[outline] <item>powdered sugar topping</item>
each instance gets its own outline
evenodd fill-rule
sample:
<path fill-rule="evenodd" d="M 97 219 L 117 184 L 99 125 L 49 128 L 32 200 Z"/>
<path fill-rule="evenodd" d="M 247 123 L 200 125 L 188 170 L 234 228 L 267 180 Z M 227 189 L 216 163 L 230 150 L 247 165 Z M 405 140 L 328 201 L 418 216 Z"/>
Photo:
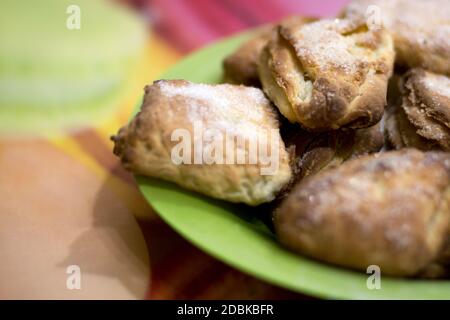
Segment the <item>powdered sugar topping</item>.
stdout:
<path fill-rule="evenodd" d="M 434 75 L 430 76 L 426 76 L 422 81 L 426 88 L 438 94 L 446 97 L 450 99 L 450 80 L 448 77 L 441 75 Z"/>
<path fill-rule="evenodd" d="M 272 111 L 270 103 L 260 89 L 226 84 L 215 85 L 201 84 L 186 82 L 181 85 L 172 81 L 160 81 L 158 84 L 162 95 L 170 98 L 178 96 L 182 98 L 184 102 L 180 108 L 184 108 L 187 112 L 187 117 L 191 123 L 202 121 L 206 127 L 248 138 L 258 136 L 258 129 L 273 128 L 273 121 L 266 122 L 272 117 Z"/>
<path fill-rule="evenodd" d="M 349 73 L 355 72 L 359 65 L 357 62 L 360 58 L 351 53 L 351 48 L 355 46 L 354 40 L 350 37 L 345 37 L 338 32 L 339 25 L 345 23 L 341 20 L 324 20 L 302 26 L 293 31 L 293 38 L 298 39 L 294 46 L 299 57 L 311 64 L 319 67 L 323 65 L 327 68 L 331 66 L 340 68 Z"/>

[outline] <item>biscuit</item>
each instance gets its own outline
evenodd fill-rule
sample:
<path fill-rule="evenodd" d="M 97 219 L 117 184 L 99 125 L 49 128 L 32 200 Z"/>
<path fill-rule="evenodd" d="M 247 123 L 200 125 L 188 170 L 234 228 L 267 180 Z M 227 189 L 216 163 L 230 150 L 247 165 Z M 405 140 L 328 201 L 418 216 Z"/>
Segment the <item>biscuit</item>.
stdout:
<path fill-rule="evenodd" d="M 438 151 L 423 152 L 413 149 L 404 149 L 399 151 L 391 151 L 374 155 L 365 156 L 349 161 L 336 168 L 320 172 L 301 181 L 283 202 L 274 217 L 275 231 L 280 242 L 293 251 L 325 262 L 365 271 L 369 265 L 376 265 L 380 267 L 382 274 L 400 276 L 415 276 L 436 260 L 441 252 L 447 239 L 450 220 L 450 154 Z"/>
<path fill-rule="evenodd" d="M 299 124 L 306 129 L 312 131 L 323 131 L 344 128 L 363 128 L 376 124 L 382 117 L 386 100 L 387 82 L 392 72 L 394 57 L 392 39 L 384 29 L 368 30 L 365 23 L 338 19 L 334 20 L 323 20 L 301 25 L 281 24 L 261 53 L 258 65 L 258 70 L 263 89 L 279 110 L 290 122 Z"/>
<path fill-rule="evenodd" d="M 391 34 L 394 40 L 396 55 L 396 63 L 403 66 L 412 67 L 421 67 L 437 73 L 450 75 L 450 6 L 448 0 L 353 0 L 344 11 L 344 16 L 351 18 L 364 20 L 368 19 L 367 14 L 375 14 L 375 11 L 370 11 L 369 6 L 375 6 L 379 8 L 380 20 Z"/>
<path fill-rule="evenodd" d="M 217 85 L 197 84 L 182 80 L 161 80 L 145 88 L 145 95 L 141 110 L 128 125 L 122 128 L 112 139 L 115 143 L 114 152 L 121 160 L 125 168 L 137 174 L 159 178 L 174 182 L 180 186 L 215 198 L 252 205 L 256 205 L 273 200 L 277 194 L 292 177 L 288 154 L 279 132 L 279 125 L 276 111 L 260 89 L 226 84 Z M 175 149 L 182 141 L 193 147 L 190 151 Z M 251 160 L 255 150 L 252 145 L 261 153 L 263 149 L 273 162 L 268 161 L 259 153 Z M 182 154 L 184 161 L 174 160 L 174 149 L 176 157 Z M 189 140 L 181 139 L 181 134 L 188 135 Z M 205 159 L 205 152 L 211 156 Z M 268 170 L 273 163 L 273 171 Z"/>
<path fill-rule="evenodd" d="M 410 147 L 416 148 L 424 151 L 437 149 L 435 144 L 428 141 L 416 133 L 416 129 L 409 121 L 403 109 L 399 106 L 394 106 L 387 114 L 385 124 L 385 133 L 386 141 L 389 147 L 395 149 L 400 149 Z"/>
<path fill-rule="evenodd" d="M 404 147 L 413 147 L 424 150 L 440 149 L 446 151 L 450 151 L 450 79 L 443 75 L 439 75 L 417 68 L 411 70 L 405 74 L 400 84 L 401 97 L 394 106 L 392 111 L 387 120 L 386 133 L 389 142 L 397 149 Z"/>

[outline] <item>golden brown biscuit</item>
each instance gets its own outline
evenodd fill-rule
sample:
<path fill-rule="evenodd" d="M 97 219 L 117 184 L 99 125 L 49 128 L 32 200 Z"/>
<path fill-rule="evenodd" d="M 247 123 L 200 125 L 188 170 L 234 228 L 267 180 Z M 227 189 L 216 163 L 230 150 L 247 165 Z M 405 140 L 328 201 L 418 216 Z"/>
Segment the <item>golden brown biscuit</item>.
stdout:
<path fill-rule="evenodd" d="M 423 152 L 413 149 L 399 150 L 365 156 L 349 161 L 334 169 L 328 170 L 307 178 L 300 182 L 283 202 L 274 219 L 276 233 L 281 243 L 296 252 L 330 263 L 365 271 L 369 265 L 378 265 L 384 275 L 411 276 L 418 274 L 438 257 L 448 236 L 450 217 L 450 154 L 442 152 Z"/>
<path fill-rule="evenodd" d="M 450 151 L 450 79 L 445 76 L 436 74 L 420 69 L 411 69 L 404 77 L 400 85 L 401 87 L 402 97 L 393 108 L 393 110 L 388 119 L 388 124 L 386 130 L 388 139 L 395 148 L 410 147 L 414 147 L 422 150 L 441 149 L 446 151 Z"/>
<path fill-rule="evenodd" d="M 377 123 L 382 117 L 386 100 L 387 81 L 392 72 L 394 56 L 392 39 L 384 29 L 368 30 L 365 23 L 337 19 L 335 20 L 323 20 L 302 25 L 281 24 L 261 54 L 258 66 L 258 70 L 264 91 L 275 104 L 283 115 L 293 123 L 299 123 L 308 130 L 317 131 L 331 130 L 345 127 L 356 128 L 368 127 Z"/>
<path fill-rule="evenodd" d="M 386 28 L 393 36 L 396 53 L 396 62 L 401 65 L 411 67 L 421 67 L 439 73 L 450 75 L 450 4 L 448 0 L 353 0 L 346 8 L 344 14 L 346 17 L 355 18 L 363 20 L 368 19 L 370 15 L 379 14 L 375 10 L 367 9 L 371 6 L 378 6 L 380 17 L 382 22 Z"/>
<path fill-rule="evenodd" d="M 273 200 L 277 194 L 291 178 L 289 157 L 279 133 L 279 126 L 276 112 L 261 90 L 254 88 L 226 84 L 218 85 L 195 84 L 184 80 L 161 80 L 145 88 L 145 96 L 141 110 L 129 124 L 121 129 L 117 135 L 112 138 L 115 143 L 114 153 L 120 157 L 124 166 L 135 173 L 163 179 L 174 182 L 181 186 L 216 198 L 253 205 Z M 187 142 L 187 147 L 182 150 L 179 144 Z M 180 155 L 184 160 L 180 162 Z"/>
<path fill-rule="evenodd" d="M 270 39 L 275 26 L 272 24 L 259 28 L 251 39 L 245 42 L 234 52 L 230 55 L 226 57 L 223 63 L 224 75 L 224 81 L 233 84 L 243 84 L 243 85 L 260 87 L 261 84 L 259 78 L 257 67 L 259 56 L 263 48 Z M 293 25 L 302 24 L 313 21 L 315 19 L 299 16 L 292 16 L 281 20 L 285 24 L 289 24 Z"/>

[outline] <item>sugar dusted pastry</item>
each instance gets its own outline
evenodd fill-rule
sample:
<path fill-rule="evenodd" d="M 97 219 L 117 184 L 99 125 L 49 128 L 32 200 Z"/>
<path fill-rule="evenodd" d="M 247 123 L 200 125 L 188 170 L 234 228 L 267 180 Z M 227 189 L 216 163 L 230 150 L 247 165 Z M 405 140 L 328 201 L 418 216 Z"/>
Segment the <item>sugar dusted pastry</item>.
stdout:
<path fill-rule="evenodd" d="M 421 67 L 439 73 L 450 75 L 450 2 L 447 0 L 354 0 L 346 7 L 344 15 L 348 17 L 364 20 L 368 19 L 370 15 L 379 14 L 382 22 L 392 35 L 394 40 L 396 55 L 396 62 L 401 65 L 409 67 Z M 380 10 L 371 10 L 368 6 L 376 6 Z"/>
<path fill-rule="evenodd" d="M 224 77 L 225 82 L 235 84 L 240 84 L 260 87 L 260 82 L 257 69 L 257 65 L 260 53 L 271 37 L 272 33 L 275 29 L 275 25 L 268 25 L 258 29 L 253 37 L 249 40 L 245 42 L 234 52 L 230 55 L 226 57 L 223 63 Z M 314 19 L 298 16 L 293 16 L 283 19 L 284 24 L 303 24 L 311 21 Z"/>
<path fill-rule="evenodd" d="M 265 92 L 283 114 L 290 122 L 299 123 L 308 130 L 321 131 L 347 127 L 354 128 L 368 127 L 377 123 L 382 117 L 386 100 L 387 81 L 392 72 L 394 57 L 392 39 L 384 29 L 368 30 L 364 22 L 337 20 L 322 20 L 302 25 L 281 24 L 271 40 L 261 53 L 258 68 L 259 75 Z"/>
<path fill-rule="evenodd" d="M 394 148 L 413 147 L 423 150 L 440 149 L 450 152 L 450 79 L 443 75 L 439 75 L 420 69 L 411 69 L 404 77 L 400 86 L 402 97 L 394 107 L 388 118 L 386 128 L 386 134 L 390 143 Z"/>
<path fill-rule="evenodd" d="M 424 152 L 412 148 L 365 156 L 349 161 L 334 169 L 326 170 L 305 179 L 299 183 L 281 205 L 274 218 L 276 235 L 281 243 L 295 252 L 309 256 L 325 262 L 365 271 L 369 265 L 376 265 L 380 267 L 382 275 L 411 276 L 416 275 L 424 270 L 440 256 L 449 234 L 450 218 L 450 154 L 438 151 Z"/>
<path fill-rule="evenodd" d="M 174 182 L 182 187 L 202 193 L 215 198 L 255 205 L 273 200 L 277 194 L 291 178 L 289 156 L 281 139 L 276 111 L 260 89 L 226 84 L 218 85 L 196 84 L 182 80 L 161 80 L 145 88 L 145 96 L 141 110 L 129 124 L 121 129 L 117 135 L 112 138 L 115 143 L 114 152 L 119 157 L 126 168 L 137 174 L 155 177 Z"/>

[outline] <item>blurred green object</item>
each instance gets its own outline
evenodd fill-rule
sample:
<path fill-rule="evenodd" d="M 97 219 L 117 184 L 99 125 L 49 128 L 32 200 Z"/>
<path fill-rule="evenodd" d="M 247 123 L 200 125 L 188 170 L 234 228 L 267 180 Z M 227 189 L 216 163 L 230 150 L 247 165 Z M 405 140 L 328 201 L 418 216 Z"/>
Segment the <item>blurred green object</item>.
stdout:
<path fill-rule="evenodd" d="M 127 10 L 111 2 L 98 0 L 42 0 L 36 1 L 14 0 L 1 0 L 0 5 L 0 133 L 40 133 L 92 125 L 102 120 L 114 111 L 130 90 L 130 79 L 133 75 L 142 56 L 146 40 L 145 25 Z M 73 21 L 80 21 L 79 29 L 72 29 Z M 79 13 L 79 20 L 73 18 Z"/>
<path fill-rule="evenodd" d="M 146 199 L 164 220 L 188 240 L 213 256 L 244 272 L 273 284 L 296 291 L 323 298 L 358 299 L 450 299 L 450 279 L 434 280 L 406 279 L 381 276 L 381 288 L 370 290 L 367 285 L 370 274 L 357 272 L 318 262 L 290 252 L 279 245 L 270 229 L 263 222 L 257 209 L 213 199 L 183 189 L 171 183 L 160 180 L 142 177 L 138 177 L 138 184 Z M 199 51 L 183 60 L 162 76 L 161 79 L 187 79 L 195 82 L 218 83 L 222 78 L 222 59 L 237 48 L 250 34 L 244 33 L 217 43 Z"/>

